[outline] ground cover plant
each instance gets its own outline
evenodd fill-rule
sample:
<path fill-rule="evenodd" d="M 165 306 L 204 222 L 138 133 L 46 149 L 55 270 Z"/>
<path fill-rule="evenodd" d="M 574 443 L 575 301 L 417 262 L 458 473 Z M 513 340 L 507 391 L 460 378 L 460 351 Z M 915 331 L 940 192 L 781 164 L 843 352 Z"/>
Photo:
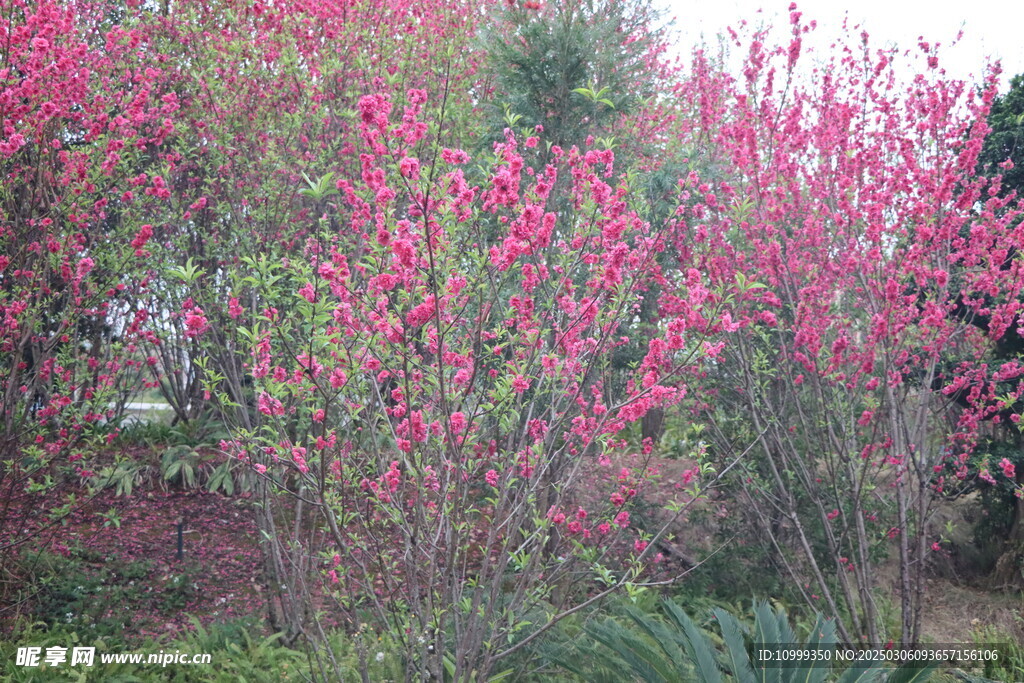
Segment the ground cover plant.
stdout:
<path fill-rule="evenodd" d="M 25 639 L 204 645 L 226 654 L 215 676 L 255 675 L 257 661 L 300 678 L 442 680 L 593 674 L 586 664 L 549 656 L 552 641 L 597 639 L 641 678 L 652 670 L 744 676 L 741 622 L 720 610 L 721 636 L 701 631 L 671 599 L 660 614 L 626 610 L 639 635 L 601 612 L 608 603 L 684 594 L 689 583 L 728 585 L 730 574 L 772 578 L 753 589 L 793 604 L 795 616 L 846 646 L 924 641 L 929 582 L 956 545 L 937 518 L 953 498 L 980 497 L 1001 519 L 989 584 L 1012 593 L 1022 585 L 1020 543 L 1021 251 L 1024 241 L 1008 149 L 1018 95 L 997 96 L 997 67 L 975 84 L 946 78 L 938 48 L 924 41 L 905 53 L 875 48 L 868 35 L 841 35 L 826 60 L 802 54 L 812 25 L 794 5 L 782 33 L 738 25 L 723 48 L 746 56 L 735 74 L 706 47 L 674 62 L 665 52 L 671 35 L 646 1 L 386 2 L 375 0 L 282 3 L 1 0 L 0 9 L 0 409 L 0 595 L 5 633 Z M 633 660 L 631 647 L 670 631 L 678 647 Z M 788 627 L 787 617 L 761 605 L 753 623 Z"/>

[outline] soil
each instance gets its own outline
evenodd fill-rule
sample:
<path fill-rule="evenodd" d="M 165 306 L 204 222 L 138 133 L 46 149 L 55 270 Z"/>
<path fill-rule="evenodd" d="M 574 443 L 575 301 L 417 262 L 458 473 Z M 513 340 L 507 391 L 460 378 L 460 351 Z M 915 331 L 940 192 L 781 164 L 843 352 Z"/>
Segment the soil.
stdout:
<path fill-rule="evenodd" d="M 249 498 L 150 486 L 119 498 L 110 489 L 81 505 L 59 524 L 47 527 L 31 507 L 28 495 L 12 502 L 0 532 L 0 546 L 15 533 L 22 535 L 29 529 L 38 531 L 31 542 L 18 548 L 18 563 L 0 562 L 0 633 L 4 632 L 16 615 L 30 609 L 30 602 L 14 603 L 12 586 L 30 581 L 31 563 L 25 561 L 41 548 L 66 557 L 82 557 L 82 548 L 93 568 L 117 570 L 130 564 L 148 567 L 148 574 L 137 579 L 144 588 L 140 604 L 132 604 L 132 634 L 142 637 L 171 637 L 191 627 L 189 614 L 205 625 L 241 617 L 263 621 L 267 607 L 258 537 Z M 939 643 L 969 643 L 977 630 L 989 626 L 1024 643 L 1024 595 L 985 590 L 982 578 L 948 568 L 953 564 L 938 557 L 927 586 L 923 623 L 925 637 Z M 664 574 L 674 574 L 708 551 L 717 504 L 703 500 L 680 516 L 680 534 L 664 545 Z M 656 511 L 668 499 L 687 500 L 679 485 L 692 462 L 658 459 L 649 463 L 658 466 L 662 479 L 642 492 L 653 521 L 667 513 Z M 969 501 L 960 501 L 940 511 L 942 519 L 961 529 L 977 514 Z M 878 584 L 895 588 L 897 575 L 894 561 L 879 567 Z M 593 492 L 583 504 L 599 506 L 607 494 Z M 612 471 L 638 466 L 636 462 L 617 461 L 610 464 Z M 178 558 L 178 523 L 182 524 L 183 554 Z M 169 593 L 178 601 L 175 609 L 167 609 Z M 173 591 L 184 577 L 190 589 Z M 693 523 L 686 523 L 691 513 L 700 511 Z M 107 523 L 101 513 L 119 522 Z M 126 605 L 111 605 L 112 610 Z"/>
<path fill-rule="evenodd" d="M 32 530 L 37 532 L 30 541 L 18 547 L 14 563 L 5 563 L 7 589 L 0 594 L 0 633 L 18 613 L 31 615 L 32 601 L 10 604 L 18 593 L 10 587 L 30 585 L 34 568 L 41 562 L 39 550 L 68 558 L 67 567 L 105 575 L 139 600 L 131 616 L 132 635 L 142 638 L 172 636 L 191 626 L 189 614 L 205 625 L 246 616 L 263 617 L 266 591 L 261 580 L 261 558 L 249 503 L 245 495 L 231 497 L 194 491 L 156 489 L 118 497 L 109 489 L 77 508 L 58 525 L 47 526 L 31 509 L 28 495 L 14 501 L 0 533 L 0 544 L 12 531 L 23 537 Z M 133 567 L 131 582 L 119 580 L 119 573 Z M 181 527 L 182 555 L 178 557 L 178 523 Z M 126 606 L 111 604 L 105 617 Z"/>

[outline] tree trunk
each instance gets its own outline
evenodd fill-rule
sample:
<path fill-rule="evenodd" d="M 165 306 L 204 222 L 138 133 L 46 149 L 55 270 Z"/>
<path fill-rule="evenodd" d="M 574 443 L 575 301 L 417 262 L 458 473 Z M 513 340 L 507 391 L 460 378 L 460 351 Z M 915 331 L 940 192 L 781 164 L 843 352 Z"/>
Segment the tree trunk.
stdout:
<path fill-rule="evenodd" d="M 641 419 L 641 431 L 643 440 L 649 438 L 656 444 L 664 431 L 664 408 L 651 408 Z"/>
<path fill-rule="evenodd" d="M 994 569 L 990 578 L 992 588 L 1020 590 L 1024 589 L 1024 499 L 1014 498 L 1014 519 L 1005 543 L 1003 552 L 997 561 Z M 1016 482 L 1018 486 L 1024 485 L 1024 467 L 1017 469 Z"/>

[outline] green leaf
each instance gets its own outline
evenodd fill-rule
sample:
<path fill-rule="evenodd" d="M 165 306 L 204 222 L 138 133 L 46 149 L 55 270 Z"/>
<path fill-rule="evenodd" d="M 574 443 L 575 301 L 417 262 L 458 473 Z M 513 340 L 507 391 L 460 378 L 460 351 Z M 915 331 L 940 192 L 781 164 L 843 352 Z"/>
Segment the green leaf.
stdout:
<path fill-rule="evenodd" d="M 164 479 L 169 481 L 175 478 L 182 467 L 183 461 L 179 460 L 175 460 L 165 469 L 164 474 Z"/>
<path fill-rule="evenodd" d="M 721 673 L 716 663 L 714 653 L 707 638 L 685 612 L 676 604 L 668 599 L 662 603 L 665 611 L 684 632 L 686 649 L 692 661 L 696 664 L 699 677 L 703 683 L 718 683 L 722 680 Z"/>
<path fill-rule="evenodd" d="M 666 625 L 647 614 L 634 608 L 627 611 L 627 615 L 649 636 L 652 641 L 658 644 L 672 665 L 669 669 L 674 669 L 677 676 L 685 667 L 685 654 L 679 644 L 680 639 L 668 629 Z M 667 666 L 665 672 L 666 677 L 672 678 Z"/>
<path fill-rule="evenodd" d="M 822 649 L 835 647 L 837 640 L 835 628 L 835 623 L 819 614 L 813 628 L 806 641 L 806 647 L 811 648 L 817 648 Z M 795 676 L 791 676 L 791 680 L 798 680 L 804 683 L 824 683 L 827 676 L 831 671 L 832 666 L 830 662 L 821 660 L 811 663 L 807 668 L 794 671 Z"/>
<path fill-rule="evenodd" d="M 205 273 L 194 264 L 190 256 L 184 266 L 169 268 L 167 272 L 171 276 L 181 280 L 188 284 L 193 283 L 196 279 Z"/>
<path fill-rule="evenodd" d="M 775 612 L 766 601 L 759 601 L 754 605 L 756 642 L 767 644 L 792 644 L 795 639 L 783 613 L 782 618 L 785 625 L 785 631 L 780 630 L 780 624 Z M 782 668 L 762 667 L 758 673 L 757 679 L 763 683 L 775 683 L 782 680 Z"/>
<path fill-rule="evenodd" d="M 875 662 L 867 666 L 855 666 L 847 669 L 839 679 L 837 683 L 876 683 L 881 681 L 884 676 L 886 669 L 879 663 Z"/>
<path fill-rule="evenodd" d="M 636 635 L 626 629 L 614 619 L 609 619 L 604 622 L 587 628 L 587 634 L 616 654 L 622 662 L 629 666 L 640 680 L 647 682 L 673 681 L 664 668 L 665 663 L 651 647 Z"/>
<path fill-rule="evenodd" d="M 335 174 L 334 172 L 328 172 L 316 181 L 311 180 L 305 173 L 301 173 L 303 178 L 309 187 L 298 191 L 301 195 L 310 197 L 316 201 L 320 201 L 332 195 L 337 194 L 337 190 L 333 181 Z"/>
<path fill-rule="evenodd" d="M 718 622 L 722 633 L 730 663 L 732 675 L 738 683 L 752 683 L 756 680 L 747 650 L 744 631 L 739 621 L 731 614 L 720 608 L 714 608 L 713 614 Z"/>
<path fill-rule="evenodd" d="M 904 664 L 892 672 L 887 679 L 887 683 L 923 683 L 931 679 L 932 675 L 938 669 L 938 662 L 932 662 L 922 666 L 919 664 Z"/>

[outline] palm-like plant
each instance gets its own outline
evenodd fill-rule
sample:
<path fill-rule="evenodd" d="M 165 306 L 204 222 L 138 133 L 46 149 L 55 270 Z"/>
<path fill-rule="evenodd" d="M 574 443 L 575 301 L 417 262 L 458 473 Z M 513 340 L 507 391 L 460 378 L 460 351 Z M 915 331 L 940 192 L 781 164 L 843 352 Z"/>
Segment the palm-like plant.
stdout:
<path fill-rule="evenodd" d="M 625 611 L 625 618 L 610 618 L 585 626 L 585 633 L 597 647 L 588 648 L 584 657 L 557 656 L 552 658 L 555 663 L 589 681 L 624 680 L 624 676 L 645 683 L 674 683 L 681 681 L 756 683 L 822 683 L 836 680 L 840 683 L 922 683 L 930 678 L 936 666 L 887 669 L 880 663 L 834 671 L 833 662 L 824 659 L 791 665 L 769 664 L 752 656 L 754 650 L 781 645 L 823 651 L 837 645 L 835 624 L 819 614 L 808 637 L 800 644 L 784 611 L 773 608 L 763 601 L 754 605 L 754 621 L 752 629 L 724 609 L 716 608 L 712 613 L 719 626 L 720 636 L 701 627 L 674 602 L 662 601 L 662 616 L 631 607 Z"/>

